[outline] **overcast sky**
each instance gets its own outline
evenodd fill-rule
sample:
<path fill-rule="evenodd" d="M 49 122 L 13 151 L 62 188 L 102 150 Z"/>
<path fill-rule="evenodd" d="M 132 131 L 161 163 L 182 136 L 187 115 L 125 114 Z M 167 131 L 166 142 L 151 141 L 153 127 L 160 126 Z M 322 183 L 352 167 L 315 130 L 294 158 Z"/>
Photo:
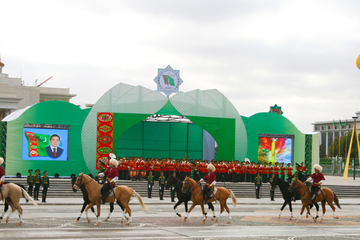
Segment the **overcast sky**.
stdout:
<path fill-rule="evenodd" d="M 183 84 L 178 88 L 185 92 L 197 89 L 218 89 L 231 101 L 241 115 L 266 112 L 275 104 L 282 107 L 285 116 L 304 132 L 313 132 L 312 122 L 336 119 L 351 119 L 359 109 L 360 97 L 360 71 L 355 64 L 360 51 L 360 1 L 333 0 L 313 1 L 258 1 L 254 0 L 242 1 L 221 0 L 217 1 L 202 0 L 160 1 L 102 1 L 88 0 L 76 1 L 0 0 L 0 49 L 1 59 L 5 66 L 2 72 L 14 77 L 21 77 L 27 85 L 34 85 L 37 78 L 39 83 L 53 76 L 43 87 L 53 87 L 70 88 L 70 93 L 78 95 L 71 101 L 75 104 L 95 103 L 107 90 L 121 82 L 133 85 L 141 85 L 154 90 L 158 88 L 153 80 L 157 75 L 158 68 L 164 68 L 168 65 L 179 71 Z"/>

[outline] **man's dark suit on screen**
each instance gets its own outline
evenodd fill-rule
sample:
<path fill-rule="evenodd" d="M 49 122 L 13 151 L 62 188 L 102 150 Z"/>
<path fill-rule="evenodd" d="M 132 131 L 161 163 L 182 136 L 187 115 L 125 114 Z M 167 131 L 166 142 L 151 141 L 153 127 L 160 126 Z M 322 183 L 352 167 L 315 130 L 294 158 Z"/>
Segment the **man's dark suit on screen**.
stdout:
<path fill-rule="evenodd" d="M 48 156 L 52 158 L 58 158 L 63 153 L 63 149 L 59 147 L 57 147 L 56 152 L 56 157 L 54 155 L 53 149 L 52 148 L 50 144 L 49 146 L 48 146 L 45 148 L 48 155 Z"/>

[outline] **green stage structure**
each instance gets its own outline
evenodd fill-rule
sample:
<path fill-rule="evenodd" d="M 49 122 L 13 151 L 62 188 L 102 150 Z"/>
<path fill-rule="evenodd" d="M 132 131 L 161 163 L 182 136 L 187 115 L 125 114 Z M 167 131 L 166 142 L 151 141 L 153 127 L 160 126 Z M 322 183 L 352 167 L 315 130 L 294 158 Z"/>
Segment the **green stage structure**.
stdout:
<path fill-rule="evenodd" d="M 293 141 L 292 154 L 292 164 L 304 162 L 311 167 L 315 163 L 319 162 L 318 152 L 319 134 L 303 134 L 284 116 L 274 113 L 260 113 L 247 117 L 241 116 L 236 109 L 226 97 L 216 89 L 208 90 L 201 90 L 197 89 L 189 92 L 179 92 L 168 98 L 158 91 L 148 89 L 142 86 L 135 86 L 119 83 L 107 91 L 95 104 L 91 109 L 82 109 L 71 103 L 59 101 L 48 101 L 39 103 L 7 116 L 1 123 L 0 139 L 4 142 L 0 143 L 0 154 L 4 155 L 6 166 L 6 176 L 15 176 L 18 172 L 25 176 L 30 168 L 34 169 L 47 170 L 50 177 L 56 173 L 65 177 L 82 172 L 95 174 L 97 161 L 98 119 L 98 113 L 106 113 L 111 114 L 113 121 L 113 131 L 110 139 L 104 139 L 113 142 L 112 152 L 118 157 L 129 156 L 184 158 L 187 154 L 189 158 L 198 159 L 202 158 L 202 140 L 203 130 L 207 131 L 215 140 L 218 146 L 215 160 L 224 160 L 228 161 L 237 160 L 242 161 L 246 158 L 256 162 L 259 158 L 259 136 L 264 134 L 283 135 L 291 135 Z M 66 147 L 63 154 L 57 159 L 43 156 L 44 152 L 31 150 L 40 148 L 50 140 L 51 132 L 60 133 L 67 132 L 61 138 L 62 146 Z M 193 123 L 176 123 L 148 122 L 143 120 L 155 114 L 162 115 L 178 115 L 188 119 Z M 49 133 L 37 132 L 37 128 L 45 128 Z"/>

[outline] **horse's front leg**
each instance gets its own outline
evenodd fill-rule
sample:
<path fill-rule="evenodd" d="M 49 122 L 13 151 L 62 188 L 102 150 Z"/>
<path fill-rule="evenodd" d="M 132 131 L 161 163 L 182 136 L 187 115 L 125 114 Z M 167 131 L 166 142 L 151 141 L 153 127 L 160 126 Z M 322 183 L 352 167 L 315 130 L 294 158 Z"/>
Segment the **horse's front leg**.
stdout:
<path fill-rule="evenodd" d="M 205 204 L 201 203 L 201 207 L 203 215 L 203 219 L 202 223 L 205 224 L 205 212 L 204 205 Z"/>
<path fill-rule="evenodd" d="M 299 216 L 299 220 L 298 218 L 297 223 L 299 223 L 301 218 L 302 213 L 303 214 L 305 207 L 305 206 L 303 203 Z"/>
<path fill-rule="evenodd" d="M 211 220 L 212 222 L 216 217 L 214 207 L 212 203 L 211 202 L 209 203 L 208 204 L 209 209 L 211 209 L 213 214 L 213 216 Z"/>
<path fill-rule="evenodd" d="M 110 211 L 107 217 L 104 221 L 107 221 L 110 217 L 114 209 L 114 202 L 110 202 Z"/>
<path fill-rule="evenodd" d="M 178 201 L 174 206 L 173 208 L 177 216 L 181 217 L 181 213 L 180 215 L 177 211 L 177 207 L 182 203 L 179 199 Z M 185 208 L 186 211 L 187 209 L 187 202 L 184 202 Z"/>
<path fill-rule="evenodd" d="M 96 203 L 97 209 L 97 220 L 95 224 L 93 225 L 98 226 L 100 214 L 100 203 Z"/>
<path fill-rule="evenodd" d="M 193 209 L 196 205 L 196 204 L 194 201 L 193 203 L 189 210 L 186 214 L 186 216 L 185 216 L 183 221 L 187 221 L 185 220 L 187 219 L 189 214 Z"/>
<path fill-rule="evenodd" d="M 79 221 L 87 205 L 88 204 L 84 201 L 83 205 L 81 209 L 80 214 L 76 220 L 76 222 L 80 222 Z"/>
<path fill-rule="evenodd" d="M 94 205 L 95 204 L 91 202 L 85 209 L 86 217 L 89 224 L 90 222 L 90 218 L 88 216 L 88 209 L 93 207 Z"/>
<path fill-rule="evenodd" d="M 292 204 L 290 199 L 289 202 L 288 202 L 291 216 L 290 216 L 289 220 L 292 220 L 293 217 Z"/>
<path fill-rule="evenodd" d="M 283 210 L 287 204 L 287 201 L 285 200 L 280 210 L 278 218 L 279 220 L 281 217 L 281 215 Z"/>

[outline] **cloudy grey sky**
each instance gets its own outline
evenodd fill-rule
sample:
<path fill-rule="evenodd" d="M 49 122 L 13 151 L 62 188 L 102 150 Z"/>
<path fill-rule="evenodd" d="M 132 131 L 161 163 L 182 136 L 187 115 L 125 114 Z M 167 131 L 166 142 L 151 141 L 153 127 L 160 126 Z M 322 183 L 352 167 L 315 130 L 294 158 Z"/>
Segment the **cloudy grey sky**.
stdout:
<path fill-rule="evenodd" d="M 1 11 L 0 46 L 1 59 L 5 64 L 3 71 L 13 77 L 21 77 L 27 85 L 35 85 L 35 78 L 40 82 L 53 75 L 53 78 L 42 86 L 70 88 L 70 92 L 78 95 L 71 101 L 76 104 L 94 103 L 110 88 L 121 82 L 133 85 L 141 85 L 153 90 L 157 88 L 153 80 L 157 75 L 158 68 L 164 68 L 168 65 L 179 71 L 183 82 L 179 91 L 218 89 L 231 101 L 241 115 L 267 111 L 275 104 L 281 106 L 285 116 L 297 126 L 300 131 L 309 132 L 313 129 L 311 123 L 335 119 L 350 119 L 360 107 L 360 71 L 356 66 L 356 60 L 360 52 L 360 1 L 347 0 L 289 1 L 226 0 L 216 1 L 207 0 L 157 1 L 124 1 L 66 0 L 56 1 L 0 0 Z"/>

